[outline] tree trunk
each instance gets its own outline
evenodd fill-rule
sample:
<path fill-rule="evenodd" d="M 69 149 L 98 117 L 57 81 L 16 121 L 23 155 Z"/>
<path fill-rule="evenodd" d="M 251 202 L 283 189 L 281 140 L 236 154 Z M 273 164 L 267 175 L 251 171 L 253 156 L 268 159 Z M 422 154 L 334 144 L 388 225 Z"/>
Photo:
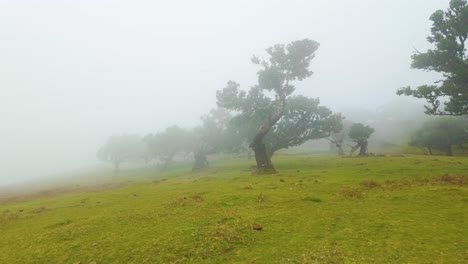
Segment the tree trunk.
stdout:
<path fill-rule="evenodd" d="M 335 141 L 335 145 L 337 149 L 338 153 L 340 156 L 344 156 L 345 154 L 343 147 L 343 142 L 342 140 L 340 141 Z"/>
<path fill-rule="evenodd" d="M 367 155 L 368 142 L 366 141 L 361 143 L 360 144 L 360 151 L 359 156 L 363 156 Z"/>
<path fill-rule="evenodd" d="M 328 139 L 330 142 L 330 148 L 332 152 L 337 152 L 339 156 L 344 156 L 345 154 L 343 147 L 343 139 L 339 140 L 333 140 L 328 138 Z"/>
<path fill-rule="evenodd" d="M 428 149 L 429 155 L 433 156 L 431 155 L 433 155 L 432 148 L 431 147 L 427 147 Z"/>
<path fill-rule="evenodd" d="M 453 156 L 452 145 L 450 144 L 448 144 L 446 148 L 446 152 L 447 156 Z"/>
<path fill-rule="evenodd" d="M 355 151 L 360 147 L 360 146 L 359 142 L 357 145 L 353 146 L 351 146 L 350 155 L 351 157 Z"/>
<path fill-rule="evenodd" d="M 263 143 L 263 139 L 269 131 L 283 115 L 284 106 L 285 102 L 285 97 L 277 94 L 275 101 L 275 109 L 268 117 L 259 128 L 255 136 L 250 145 L 255 154 L 257 166 L 256 174 L 270 174 L 277 173 L 273 166 L 266 150 L 265 144 Z"/>
<path fill-rule="evenodd" d="M 250 145 L 254 152 L 257 165 L 257 169 L 255 173 L 258 174 L 273 174 L 277 172 L 274 168 L 270 158 L 266 150 L 265 144 L 261 141 L 256 141 L 258 142 L 252 142 L 251 145 Z"/>
<path fill-rule="evenodd" d="M 192 172 L 194 172 L 202 170 L 208 167 L 209 164 L 207 158 L 206 153 L 203 151 L 198 151 L 194 153 L 194 164 L 192 168 Z"/>

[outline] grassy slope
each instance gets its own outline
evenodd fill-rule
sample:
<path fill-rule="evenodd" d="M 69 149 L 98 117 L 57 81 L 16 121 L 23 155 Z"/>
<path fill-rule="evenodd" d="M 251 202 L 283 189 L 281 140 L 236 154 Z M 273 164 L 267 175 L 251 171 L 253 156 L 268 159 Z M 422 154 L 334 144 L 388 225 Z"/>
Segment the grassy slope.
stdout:
<path fill-rule="evenodd" d="M 357 158 L 282 156 L 274 160 L 280 174 L 268 176 L 253 176 L 245 170 L 251 162 L 241 159 L 216 162 L 208 172 L 194 174 L 188 173 L 190 165 L 175 167 L 165 174 L 156 175 L 150 171 L 133 171 L 124 176 L 119 176 L 119 180 L 127 183 L 127 179 L 139 179 L 113 189 L 78 189 L 74 191 L 48 194 L 22 201 L 0 204 L 0 263 L 88 263 L 94 261 L 98 263 L 338 263 L 462 263 L 467 260 L 467 227 L 465 222 L 468 189 L 466 183 L 468 172 L 468 158 L 411 156 L 407 157 L 379 157 Z M 252 223 L 260 223 L 264 228 L 261 232 L 250 229 Z M 452 175 L 427 182 L 419 180 L 447 174 Z M 463 184 L 457 183 L 460 179 L 464 180 Z"/>

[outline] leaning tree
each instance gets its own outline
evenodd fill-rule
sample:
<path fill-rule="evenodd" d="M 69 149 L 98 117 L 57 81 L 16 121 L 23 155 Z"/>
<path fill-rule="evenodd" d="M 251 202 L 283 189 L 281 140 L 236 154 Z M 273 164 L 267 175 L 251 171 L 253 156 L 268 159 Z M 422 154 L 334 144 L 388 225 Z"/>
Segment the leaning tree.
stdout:
<path fill-rule="evenodd" d="M 466 0 L 451 0 L 449 9 L 446 11 L 439 10 L 432 14 L 430 19 L 433 23 L 431 31 L 431 35 L 426 39 L 436 47 L 424 53 L 420 52 L 416 52 L 412 57 L 412 68 L 442 73 L 445 79 L 437 82 L 433 85 L 426 85 L 420 86 L 415 89 L 408 87 L 402 88 L 397 91 L 397 95 L 406 95 L 424 99 L 429 103 L 425 107 L 425 113 L 432 115 L 449 115 L 468 116 L 468 60 L 465 43 L 468 37 L 468 6 Z M 441 110 L 441 101 L 443 98 L 448 99 L 444 104 L 444 108 Z"/>
<path fill-rule="evenodd" d="M 312 75 L 312 72 L 308 69 L 316 51 L 320 45 L 317 42 L 307 39 L 302 40 L 294 41 L 287 45 L 281 44 L 274 45 L 266 50 L 269 58 L 264 60 L 254 56 L 251 61 L 260 67 L 258 73 L 258 84 L 252 87 L 248 93 L 239 89 L 239 84 L 229 81 L 226 87 L 222 90 L 217 92 L 217 102 L 219 106 L 242 113 L 249 114 L 253 114 L 257 112 L 262 112 L 266 113 L 266 118 L 262 120 L 253 138 L 250 143 L 250 147 L 254 152 L 257 165 L 256 173 L 261 174 L 276 173 L 263 140 L 271 129 L 280 119 L 283 115 L 286 99 L 294 92 L 295 88 L 292 82 L 296 81 L 300 81 Z M 273 95 L 272 99 L 269 95 Z"/>

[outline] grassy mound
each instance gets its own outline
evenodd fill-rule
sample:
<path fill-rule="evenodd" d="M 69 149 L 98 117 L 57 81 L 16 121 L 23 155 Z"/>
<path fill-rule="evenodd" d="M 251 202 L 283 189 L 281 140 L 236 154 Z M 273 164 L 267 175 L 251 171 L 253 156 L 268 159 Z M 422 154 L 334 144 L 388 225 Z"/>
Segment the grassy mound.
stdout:
<path fill-rule="evenodd" d="M 468 260 L 466 251 L 468 234 L 465 221 L 467 196 L 468 160 L 464 158 L 412 156 L 406 157 L 365 157 L 347 158 L 331 157 L 284 156 L 275 158 L 274 162 L 280 174 L 254 177 L 248 169 L 253 163 L 242 158 L 215 162 L 208 171 L 190 174 L 190 164 L 175 167 L 165 173 L 157 173 L 149 169 L 129 171 L 100 188 L 75 187 L 57 192 L 51 191 L 35 195 L 4 199 L 0 207 L 0 263 L 325 263 L 461 263 Z M 263 230 L 253 230 L 252 224 L 260 225 Z"/>

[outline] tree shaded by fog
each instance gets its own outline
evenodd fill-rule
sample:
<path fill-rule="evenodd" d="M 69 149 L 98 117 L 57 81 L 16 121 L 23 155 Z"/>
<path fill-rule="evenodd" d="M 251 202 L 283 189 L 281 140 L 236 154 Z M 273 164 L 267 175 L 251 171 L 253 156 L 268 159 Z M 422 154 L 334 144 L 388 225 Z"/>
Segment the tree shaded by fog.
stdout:
<path fill-rule="evenodd" d="M 348 134 L 349 138 L 357 144 L 351 148 L 350 157 L 358 148 L 359 150 L 359 154 L 360 156 L 367 155 L 368 145 L 368 141 L 370 137 L 374 132 L 375 131 L 372 127 L 366 126 L 361 123 L 356 123 L 351 126 L 349 131 Z"/>
<path fill-rule="evenodd" d="M 133 135 L 121 135 L 119 136 L 114 136 L 110 137 L 106 143 L 98 150 L 97 154 L 98 158 L 104 161 L 112 162 L 114 165 L 114 172 L 119 172 L 120 168 L 120 164 L 123 162 L 133 161 L 145 159 L 148 153 L 146 145 L 139 136 Z"/>
<path fill-rule="evenodd" d="M 329 142 L 330 150 L 335 153 L 336 153 L 341 156 L 345 156 L 345 146 L 348 140 L 349 140 L 348 135 L 350 128 L 354 123 L 354 122 L 347 120 L 342 120 L 341 125 L 342 129 L 338 131 L 333 132 L 327 139 Z"/>
<path fill-rule="evenodd" d="M 422 127 L 413 133 L 411 138 L 410 145 L 427 149 L 429 154 L 432 155 L 434 149 L 445 152 L 446 156 L 453 156 L 452 146 L 456 145 L 462 148 L 464 143 L 468 142 L 468 121 L 462 118 L 439 118 L 441 119 L 432 120 L 424 123 Z"/>
<path fill-rule="evenodd" d="M 207 155 L 221 152 L 227 148 L 232 139 L 228 132 L 228 125 L 232 118 L 231 114 L 226 110 L 222 108 L 211 109 L 210 113 L 201 117 L 202 125 L 193 130 L 193 141 L 194 146 L 193 150 L 194 160 L 192 171 L 197 171 L 208 167 L 208 162 Z"/>
<path fill-rule="evenodd" d="M 149 152 L 152 158 L 158 159 L 162 162 L 160 168 L 162 170 L 166 170 L 168 165 L 174 158 L 176 154 L 184 152 L 190 152 L 192 148 L 193 141 L 193 137 L 190 132 L 177 126 L 171 126 L 163 131 L 155 134 L 150 134 L 145 136 L 144 139 L 149 149 Z"/>
<path fill-rule="evenodd" d="M 239 84 L 229 81 L 226 87 L 222 90 L 217 92 L 217 102 L 219 106 L 242 113 L 253 115 L 256 113 L 262 113 L 267 117 L 260 122 L 256 133 L 249 145 L 254 152 L 257 165 L 256 173 L 261 174 L 276 173 L 263 141 L 265 137 L 271 129 L 282 117 L 287 98 L 294 92 L 295 88 L 291 83 L 296 80 L 300 81 L 312 75 L 312 72 L 308 70 L 311 61 L 314 57 L 315 52 L 319 46 L 317 42 L 307 39 L 292 42 L 288 45 L 278 44 L 271 47 L 266 50 L 269 57 L 266 61 L 254 56 L 251 61 L 262 68 L 258 72 L 258 84 L 252 87 L 248 93 L 239 89 Z M 269 98 L 268 93 L 274 93 L 274 98 Z"/>
<path fill-rule="evenodd" d="M 426 85 L 420 86 L 415 89 L 408 87 L 402 88 L 398 90 L 397 94 L 411 96 L 418 98 L 424 98 L 427 102 L 425 114 L 434 115 L 464 115 L 468 116 L 468 60 L 465 43 L 468 36 L 468 6 L 466 0 L 451 0 L 449 9 L 446 11 L 439 10 L 433 13 L 430 19 L 433 23 L 431 31 L 431 35 L 426 39 L 436 47 L 424 53 L 418 52 L 412 56 L 412 68 L 438 72 L 442 73 L 445 79 L 440 81 L 440 85 Z M 441 101 L 443 97 L 449 99 L 444 104 L 445 108 L 441 111 Z"/>

